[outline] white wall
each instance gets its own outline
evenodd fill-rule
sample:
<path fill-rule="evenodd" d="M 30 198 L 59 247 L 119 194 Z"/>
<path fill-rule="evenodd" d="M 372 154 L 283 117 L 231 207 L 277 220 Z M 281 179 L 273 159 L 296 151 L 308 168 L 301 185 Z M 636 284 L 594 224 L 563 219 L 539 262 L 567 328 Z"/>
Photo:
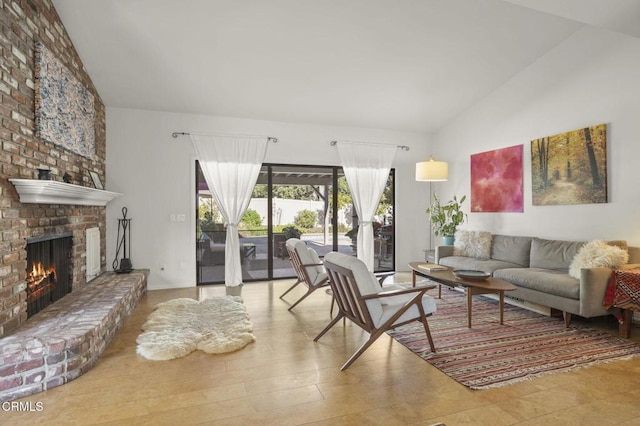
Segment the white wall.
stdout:
<path fill-rule="evenodd" d="M 640 246 L 640 189 L 640 142 L 640 39 L 589 27 L 584 27 L 489 96 L 442 129 L 433 138 L 434 149 L 439 158 L 450 162 L 450 181 L 438 185 L 438 192 L 446 200 L 454 194 L 470 194 L 470 155 L 524 143 L 524 213 L 470 213 L 466 229 L 481 229 L 500 233 L 572 240 L 607 239 L 625 239 L 632 245 Z M 605 204 L 558 206 L 533 206 L 531 186 L 531 140 L 600 123 L 607 123 L 609 203 Z M 464 208 L 469 213 L 470 205 L 467 201 Z"/>
<path fill-rule="evenodd" d="M 171 133 L 177 131 L 211 133 L 259 134 L 279 138 L 279 143 L 269 145 L 266 162 L 271 163 L 317 165 L 340 165 L 337 150 L 328 143 L 336 139 L 362 140 L 411 146 L 409 152 L 398 150 L 393 166 L 396 170 L 396 230 L 397 234 L 396 255 L 397 270 L 406 270 L 409 261 L 422 259 L 427 245 L 428 224 L 424 211 L 429 203 L 428 185 L 414 181 L 414 164 L 427 156 L 429 140 L 427 135 L 403 132 L 300 124 L 112 108 L 107 108 L 107 170 L 106 189 L 125 194 L 109 204 L 107 208 L 107 258 L 109 267 L 115 256 L 117 221 L 124 205 L 128 210 L 128 217 L 132 218 L 130 258 L 135 268 L 147 268 L 151 270 L 148 284 L 150 289 L 193 286 L 196 282 L 195 265 L 195 239 L 194 154 L 189 137 L 172 138 Z M 185 222 L 171 221 L 172 215 L 185 215 Z"/>

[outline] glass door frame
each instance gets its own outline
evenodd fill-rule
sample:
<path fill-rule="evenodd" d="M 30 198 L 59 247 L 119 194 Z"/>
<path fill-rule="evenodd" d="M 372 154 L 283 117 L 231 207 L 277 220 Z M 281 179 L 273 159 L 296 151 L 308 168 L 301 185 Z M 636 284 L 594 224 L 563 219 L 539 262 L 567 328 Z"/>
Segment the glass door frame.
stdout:
<path fill-rule="evenodd" d="M 274 184 L 273 180 L 274 172 L 274 168 L 317 168 L 331 170 L 331 180 L 332 192 L 330 201 L 330 205 L 327 211 L 332 213 L 330 221 L 331 225 L 332 250 L 337 251 L 339 247 L 339 232 L 338 213 L 337 209 L 339 192 L 338 187 L 339 177 L 344 175 L 341 166 L 309 165 L 274 163 L 263 163 L 262 169 L 266 168 L 267 204 L 267 276 L 253 279 L 247 279 L 246 282 L 261 281 L 279 279 L 294 278 L 295 274 L 292 268 L 292 275 L 289 277 L 278 276 L 276 279 L 274 272 L 274 236 L 273 193 Z M 389 176 L 392 180 L 390 199 L 392 208 L 392 222 L 391 227 L 392 241 L 390 246 L 392 250 L 391 262 L 391 266 L 382 270 L 387 271 L 391 271 L 395 270 L 395 220 L 396 216 L 395 212 L 396 208 L 395 197 L 395 169 L 392 168 Z M 196 207 L 196 227 L 199 222 L 198 197 L 198 176 L 199 164 L 196 159 L 195 174 L 196 172 L 196 195 L 195 199 Z M 224 279 L 221 281 L 201 282 L 198 278 L 197 285 L 209 285 L 224 284 Z M 196 266 L 197 270 L 195 275 L 200 276 L 198 271 L 199 265 L 197 262 Z"/>

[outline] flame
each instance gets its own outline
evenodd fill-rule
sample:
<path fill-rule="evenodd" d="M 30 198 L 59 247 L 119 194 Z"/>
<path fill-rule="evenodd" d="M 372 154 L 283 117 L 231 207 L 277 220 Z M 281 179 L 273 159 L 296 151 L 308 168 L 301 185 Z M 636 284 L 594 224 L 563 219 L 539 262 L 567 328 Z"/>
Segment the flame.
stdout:
<path fill-rule="evenodd" d="M 27 277 L 28 300 L 32 300 L 38 297 L 43 292 L 47 291 L 53 287 L 53 283 L 57 280 L 56 275 L 55 267 L 45 268 L 42 263 L 38 262 L 33 264 L 30 272 Z"/>

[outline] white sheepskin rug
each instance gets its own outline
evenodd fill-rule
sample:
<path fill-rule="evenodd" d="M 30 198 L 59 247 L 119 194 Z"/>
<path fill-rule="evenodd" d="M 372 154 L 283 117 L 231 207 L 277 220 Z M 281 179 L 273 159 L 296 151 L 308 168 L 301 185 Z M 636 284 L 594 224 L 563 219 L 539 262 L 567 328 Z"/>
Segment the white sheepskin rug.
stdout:
<path fill-rule="evenodd" d="M 227 353 L 238 350 L 255 341 L 252 324 L 240 297 L 236 296 L 226 296 L 224 297 L 214 297 L 199 301 L 187 298 L 174 299 L 157 305 L 142 327 L 143 333 L 139 335 L 136 341 L 138 344 L 137 353 L 150 360 L 169 360 L 185 356 L 198 349 L 211 354 Z"/>

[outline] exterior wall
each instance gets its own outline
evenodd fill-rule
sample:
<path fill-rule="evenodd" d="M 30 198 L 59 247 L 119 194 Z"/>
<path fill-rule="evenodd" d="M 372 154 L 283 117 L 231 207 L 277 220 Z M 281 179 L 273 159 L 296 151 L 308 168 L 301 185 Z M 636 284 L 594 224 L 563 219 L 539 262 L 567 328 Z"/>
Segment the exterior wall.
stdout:
<path fill-rule="evenodd" d="M 96 171 L 105 182 L 106 137 L 105 132 L 105 108 L 50 0 L 0 0 L 0 94 L 2 101 L 0 108 L 0 273 L 0 336 L 10 333 L 26 320 L 26 238 L 53 233 L 73 232 L 73 288 L 77 289 L 85 285 L 85 229 L 98 226 L 101 231 L 102 268 L 105 269 L 105 208 L 89 206 L 22 204 L 15 189 L 8 178 L 36 179 L 40 168 L 50 168 L 53 180 L 61 181 L 65 172 L 72 176 L 72 183 L 85 186 L 93 186 L 89 171 Z M 54 144 L 36 138 L 35 123 L 35 79 L 34 53 L 36 41 L 42 42 L 75 76 L 93 94 L 95 102 L 96 160 L 85 158 Z"/>

